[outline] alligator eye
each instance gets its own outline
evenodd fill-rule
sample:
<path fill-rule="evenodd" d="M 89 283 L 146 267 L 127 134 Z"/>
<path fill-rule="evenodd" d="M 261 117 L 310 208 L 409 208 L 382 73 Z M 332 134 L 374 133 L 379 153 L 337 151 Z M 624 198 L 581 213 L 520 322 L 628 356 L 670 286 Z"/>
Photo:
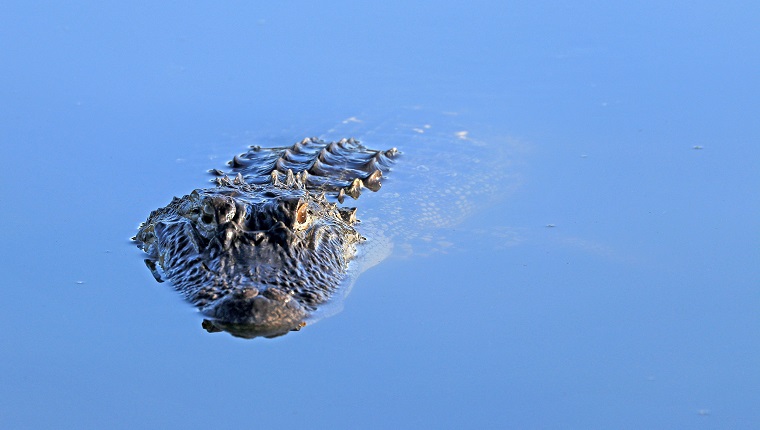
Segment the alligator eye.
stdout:
<path fill-rule="evenodd" d="M 307 222 L 308 216 L 308 203 L 302 202 L 298 207 L 296 211 L 296 220 L 297 224 L 304 224 Z"/>
<path fill-rule="evenodd" d="M 203 222 L 206 224 L 211 224 L 213 220 L 213 218 L 210 214 L 206 213 L 201 217 L 202 222 Z"/>

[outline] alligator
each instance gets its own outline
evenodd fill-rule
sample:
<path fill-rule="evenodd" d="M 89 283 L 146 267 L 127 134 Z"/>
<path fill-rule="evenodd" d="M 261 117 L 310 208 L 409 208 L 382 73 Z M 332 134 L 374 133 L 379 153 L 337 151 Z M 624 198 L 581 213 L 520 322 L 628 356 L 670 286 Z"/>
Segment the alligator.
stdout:
<path fill-rule="evenodd" d="M 363 190 L 379 191 L 383 178 L 399 155 L 396 148 L 381 151 L 367 148 L 353 138 L 330 142 L 311 137 L 287 147 L 265 148 L 254 146 L 228 163 L 231 171 L 210 170 L 216 175 L 214 187 L 195 190 L 150 213 L 133 240 L 147 255 L 144 261 L 158 282 L 167 281 L 204 315 L 203 327 L 210 332 L 226 331 L 237 337 L 275 337 L 302 328 L 318 308 L 328 302 L 346 279 L 350 263 L 357 253 L 357 245 L 366 240 L 356 229 L 356 208 L 343 206 L 346 197 L 357 199 Z"/>

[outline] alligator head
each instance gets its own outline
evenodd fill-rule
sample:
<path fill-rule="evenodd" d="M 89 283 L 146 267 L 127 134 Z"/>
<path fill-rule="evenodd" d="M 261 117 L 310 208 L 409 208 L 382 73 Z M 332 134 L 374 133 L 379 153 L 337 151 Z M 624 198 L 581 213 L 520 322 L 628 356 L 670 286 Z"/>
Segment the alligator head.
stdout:
<path fill-rule="evenodd" d="M 355 208 L 340 207 L 326 199 L 326 193 L 342 204 L 346 196 L 357 198 L 363 189 L 378 191 L 383 172 L 388 170 L 398 151 L 394 148 L 385 151 L 369 150 L 353 139 L 326 142 L 313 138 L 307 138 L 288 147 L 266 148 L 255 146 L 229 163 L 234 179 L 215 169 L 211 171 L 219 177 L 215 188 L 198 189 L 153 212 L 141 226 L 134 240 L 147 254 L 146 263 L 159 283 L 167 280 L 207 317 L 203 325 L 210 332 L 223 330 L 242 337 L 275 336 L 299 329 L 318 307 L 328 301 L 345 279 L 349 261 L 355 256 L 357 242 L 363 239 L 355 229 Z"/>
<path fill-rule="evenodd" d="M 277 181 L 267 186 L 246 184 L 240 175 L 234 180 L 220 178 L 216 188 L 197 190 L 181 198 L 176 198 L 166 207 L 153 212 L 147 221 L 141 226 L 135 239 L 148 256 L 146 262 L 159 282 L 167 279 L 209 318 L 203 326 L 210 331 L 224 330 L 243 337 L 276 336 L 302 327 L 310 313 L 333 293 L 344 277 L 349 261 L 355 253 L 355 244 L 362 239 L 355 229 L 355 209 L 339 207 L 325 198 L 324 194 L 314 195 L 305 188 L 304 181 L 291 175 L 284 184 Z"/>

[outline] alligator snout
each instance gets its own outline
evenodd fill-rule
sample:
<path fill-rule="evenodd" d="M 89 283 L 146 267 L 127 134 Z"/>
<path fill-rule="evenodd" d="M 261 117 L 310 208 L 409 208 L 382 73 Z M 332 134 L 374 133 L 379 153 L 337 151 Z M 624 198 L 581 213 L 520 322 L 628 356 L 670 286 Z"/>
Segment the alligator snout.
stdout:
<path fill-rule="evenodd" d="M 245 287 L 229 294 L 208 309 L 204 309 L 203 313 L 214 320 L 215 324 L 244 326 L 245 330 L 249 332 L 255 332 L 259 335 L 273 334 L 280 334 L 300 327 L 307 316 L 306 310 L 289 294 L 278 288 L 268 288 L 261 291 L 254 287 Z"/>

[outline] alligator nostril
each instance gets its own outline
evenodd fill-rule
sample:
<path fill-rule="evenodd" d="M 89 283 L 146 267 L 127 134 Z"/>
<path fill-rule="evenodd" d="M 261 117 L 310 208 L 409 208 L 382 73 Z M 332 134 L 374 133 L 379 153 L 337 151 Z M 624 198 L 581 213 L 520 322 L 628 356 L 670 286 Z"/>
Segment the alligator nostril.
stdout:
<path fill-rule="evenodd" d="M 211 224 L 213 220 L 213 218 L 210 214 L 206 213 L 204 213 L 204 214 L 201 218 L 202 221 L 207 224 Z"/>

